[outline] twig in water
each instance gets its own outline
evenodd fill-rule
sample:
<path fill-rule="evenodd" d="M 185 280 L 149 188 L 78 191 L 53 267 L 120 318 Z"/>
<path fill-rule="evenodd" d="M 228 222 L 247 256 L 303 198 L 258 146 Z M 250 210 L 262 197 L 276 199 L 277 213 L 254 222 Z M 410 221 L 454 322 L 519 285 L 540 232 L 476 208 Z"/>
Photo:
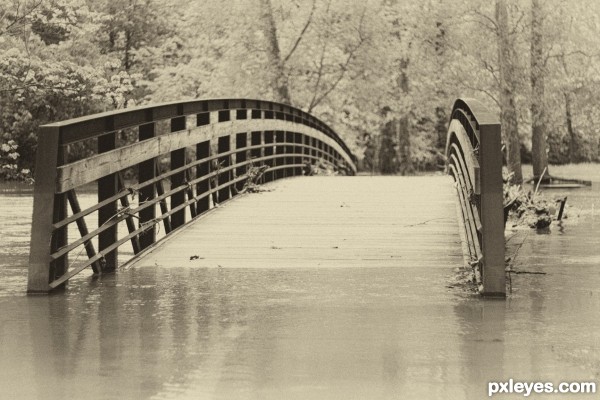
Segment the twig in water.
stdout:
<path fill-rule="evenodd" d="M 547 167 L 545 167 L 540 176 L 538 181 L 533 195 L 532 198 L 535 197 L 538 191 L 539 187 L 547 169 Z"/>
<path fill-rule="evenodd" d="M 420 225 L 425 225 L 430 222 L 432 221 L 439 220 L 446 220 L 450 218 L 434 218 L 432 219 L 426 220 L 422 222 L 416 223 L 414 224 L 404 225 L 401 227 L 412 227 Z"/>

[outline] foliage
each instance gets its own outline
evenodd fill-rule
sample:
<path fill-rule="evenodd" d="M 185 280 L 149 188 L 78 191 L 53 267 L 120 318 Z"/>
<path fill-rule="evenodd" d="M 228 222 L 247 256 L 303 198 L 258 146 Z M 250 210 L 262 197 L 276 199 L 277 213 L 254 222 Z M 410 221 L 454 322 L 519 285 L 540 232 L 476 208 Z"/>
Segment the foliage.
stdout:
<path fill-rule="evenodd" d="M 18 160 L 20 155 L 17 151 L 19 147 L 13 140 L 9 140 L 9 141 L 0 145 L 0 178 L 6 181 L 24 181 L 30 183 L 34 182 L 33 181 L 30 170 L 25 168 L 21 169 L 18 165 Z"/>
<path fill-rule="evenodd" d="M 403 161 L 418 171 L 439 169 L 442 164 L 449 107 L 456 96 L 477 97 L 494 112 L 500 113 L 499 63 L 497 46 L 498 28 L 493 2 L 478 0 L 411 2 L 404 0 L 368 0 L 356 3 L 343 0 L 264 0 L 254 3 L 243 0 L 230 0 L 225 8 L 220 0 L 160 2 L 156 0 L 0 0 L 0 141 L 19 143 L 20 167 L 32 169 L 39 125 L 44 123 L 132 105 L 195 98 L 227 97 L 278 98 L 274 80 L 287 88 L 292 105 L 311 112 L 335 128 L 368 169 L 395 173 Z M 600 161 L 600 112 L 595 105 L 600 101 L 600 54 L 597 50 L 599 3 L 593 0 L 581 0 L 573 4 L 552 0 L 544 1 L 542 57 L 545 63 L 545 115 L 550 162 Z M 520 143 L 527 157 L 531 151 L 531 115 L 530 48 L 531 2 L 507 0 L 508 34 L 516 56 L 506 59 L 514 73 L 516 118 Z M 389 121 L 401 121 L 401 136 L 385 128 Z M 83 154 L 91 150 L 84 146 L 75 150 Z M 133 140 L 125 131 L 122 140 Z"/>

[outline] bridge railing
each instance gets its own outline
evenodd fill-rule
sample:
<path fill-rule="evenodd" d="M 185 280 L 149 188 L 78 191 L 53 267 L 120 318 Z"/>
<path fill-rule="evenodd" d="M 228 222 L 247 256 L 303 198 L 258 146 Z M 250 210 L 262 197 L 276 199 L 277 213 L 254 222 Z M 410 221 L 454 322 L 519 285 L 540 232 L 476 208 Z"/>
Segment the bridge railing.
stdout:
<path fill-rule="evenodd" d="M 502 173 L 501 128 L 497 117 L 491 113 L 478 101 L 470 99 L 458 99 L 454 104 L 449 126 L 446 147 L 447 171 L 455 179 L 459 204 L 459 210 L 461 227 L 465 240 L 464 252 L 469 264 L 475 268 L 480 291 L 485 296 L 506 296 L 504 254 L 505 250 L 504 233 Z"/>
<path fill-rule="evenodd" d="M 119 247 L 129 242 L 135 256 L 157 243 L 157 228 L 159 223 L 168 235 L 209 210 L 214 204 L 223 202 L 247 190 L 251 185 L 306 173 L 319 166 L 350 176 L 356 172 L 354 158 L 346 145 L 332 129 L 315 117 L 294 107 L 273 102 L 247 99 L 221 99 L 170 103 L 98 114 L 43 126 L 40 130 L 35 175 L 34 206 L 29 267 L 28 293 L 45 293 L 64 284 L 68 279 L 88 267 L 98 274 L 116 269 Z M 97 188 L 97 203 L 83 210 L 80 206 L 76 192 L 91 185 Z M 80 235 L 75 240 L 69 239 L 68 230 L 75 224 Z M 99 227 L 90 231 L 86 221 L 96 215 Z M 74 155 L 92 147 L 97 149 L 88 156 L 78 159 Z M 74 252 L 79 255 L 84 249 L 87 257 L 84 261 L 68 259 Z M 119 237 L 118 226 L 125 222 L 128 234 Z M 129 201 L 137 196 L 138 202 Z"/>

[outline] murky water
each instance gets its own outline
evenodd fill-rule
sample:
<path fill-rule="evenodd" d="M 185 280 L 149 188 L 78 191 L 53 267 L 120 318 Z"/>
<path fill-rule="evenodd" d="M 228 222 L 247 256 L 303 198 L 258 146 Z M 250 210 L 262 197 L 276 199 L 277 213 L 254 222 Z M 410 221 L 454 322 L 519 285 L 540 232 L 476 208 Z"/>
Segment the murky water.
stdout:
<path fill-rule="evenodd" d="M 93 281 L 88 275 L 74 279 L 65 293 L 41 297 L 25 297 L 26 273 L 32 194 L 8 189 L 0 196 L 0 214 L 3 218 L 0 256 L 0 399 L 58 399 L 73 398 L 118 399 L 403 399 L 479 399 L 487 397 L 487 382 L 494 380 L 600 381 L 600 183 L 591 188 L 569 193 L 569 203 L 580 208 L 580 218 L 565 221 L 561 229 L 554 225 L 550 235 L 520 234 L 513 240 L 526 239 L 518 254 L 515 268 L 523 271 L 547 273 L 512 275 L 513 293 L 506 302 L 480 300 L 446 287 L 455 272 L 430 266 L 401 269 L 278 269 L 134 268 Z"/>

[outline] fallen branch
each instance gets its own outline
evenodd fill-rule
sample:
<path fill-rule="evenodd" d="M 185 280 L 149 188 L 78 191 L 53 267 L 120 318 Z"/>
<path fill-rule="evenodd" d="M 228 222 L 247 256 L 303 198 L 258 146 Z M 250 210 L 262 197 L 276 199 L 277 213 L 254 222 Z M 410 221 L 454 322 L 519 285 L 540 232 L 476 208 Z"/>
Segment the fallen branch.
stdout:
<path fill-rule="evenodd" d="M 523 271 L 511 269 L 506 269 L 505 271 L 509 273 L 520 274 L 531 274 L 544 275 L 548 274 L 546 272 L 532 271 Z"/>
<path fill-rule="evenodd" d="M 432 221 L 441 220 L 446 220 L 449 218 L 432 218 L 434 219 L 425 220 L 425 221 L 414 224 L 404 225 L 401 227 L 412 227 L 421 225 L 425 225 L 430 222 Z"/>

